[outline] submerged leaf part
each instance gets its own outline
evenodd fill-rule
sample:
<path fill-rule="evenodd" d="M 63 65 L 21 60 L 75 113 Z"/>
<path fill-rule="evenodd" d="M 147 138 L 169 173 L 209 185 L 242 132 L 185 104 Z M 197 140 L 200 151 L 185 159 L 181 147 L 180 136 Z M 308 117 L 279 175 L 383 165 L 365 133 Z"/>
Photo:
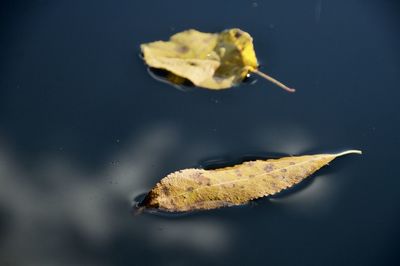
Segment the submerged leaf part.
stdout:
<path fill-rule="evenodd" d="M 229 29 L 218 33 L 205 33 L 191 29 L 176 34 L 171 37 L 169 41 L 158 41 L 140 45 L 146 63 L 151 67 L 166 70 L 176 76 L 190 80 L 194 85 L 205 88 L 212 89 L 224 89 L 232 87 L 243 80 L 249 72 L 255 73 L 269 80 L 287 91 L 293 92 L 294 90 L 258 70 L 258 63 L 253 45 L 253 39 L 248 33 L 238 29 Z"/>
<path fill-rule="evenodd" d="M 359 150 L 350 150 L 337 154 L 324 154 L 286 157 L 278 159 L 260 160 L 246 162 L 231 167 L 227 167 L 213 170 L 195 169 L 186 169 L 172 173 L 161 180 L 147 195 L 142 204 L 146 208 L 152 208 L 172 212 L 181 212 L 195 210 L 205 210 L 228 206 L 244 204 L 251 200 L 262 197 L 275 194 L 298 183 L 337 157 L 352 153 L 362 154 Z"/>

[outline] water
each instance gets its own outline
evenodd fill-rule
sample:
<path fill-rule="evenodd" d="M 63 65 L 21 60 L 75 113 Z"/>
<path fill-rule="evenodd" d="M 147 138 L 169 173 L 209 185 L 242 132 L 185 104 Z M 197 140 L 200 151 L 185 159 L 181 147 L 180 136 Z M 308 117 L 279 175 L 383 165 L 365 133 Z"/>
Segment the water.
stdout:
<path fill-rule="evenodd" d="M 344 265 L 388 265 L 396 263 L 400 216 L 397 168 L 399 141 L 399 90 L 400 76 L 398 4 L 393 1 L 232 1 L 228 4 L 214 1 L 183 2 L 179 1 L 53 1 L 38 0 L 27 3 L 20 1 L 3 2 L 0 11 L 0 145 L 0 265 Z M 346 149 L 362 149 L 364 155 L 339 158 L 295 189 L 276 197 L 259 200 L 247 206 L 229 208 L 174 217 L 148 214 L 133 216 L 131 210 L 132 200 L 146 192 L 163 176 L 178 169 L 242 160 L 250 156 L 284 155 L 342 151 Z M 251 33 L 262 70 L 297 89 L 296 94 L 289 94 L 263 80 L 219 92 L 197 89 L 182 91 L 153 79 L 138 56 L 140 43 L 167 38 L 172 34 L 193 27 L 206 32 L 215 32 L 231 27 L 239 27 Z"/>

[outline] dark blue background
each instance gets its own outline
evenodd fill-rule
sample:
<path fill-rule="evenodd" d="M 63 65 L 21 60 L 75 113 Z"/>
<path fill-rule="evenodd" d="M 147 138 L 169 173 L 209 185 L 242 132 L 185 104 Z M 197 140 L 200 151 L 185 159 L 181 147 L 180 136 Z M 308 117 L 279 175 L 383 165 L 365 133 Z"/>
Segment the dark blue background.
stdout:
<path fill-rule="evenodd" d="M 399 5 L 394 1 L 327 1 L 323 0 L 293 1 L 64 1 L 32 0 L 2 2 L 0 12 L 0 263 L 4 265 L 395 265 L 398 259 L 400 180 L 398 176 L 400 63 Z M 340 158 L 289 193 L 239 208 L 230 208 L 175 217 L 148 215 L 132 216 L 129 210 L 134 197 L 147 191 L 162 177 L 174 170 L 201 165 L 205 162 L 236 161 L 248 155 L 288 155 L 340 151 L 352 148 L 363 150 L 363 155 Z M 174 33 L 190 28 L 208 32 L 217 32 L 230 27 L 238 27 L 252 34 L 261 69 L 298 90 L 295 94 L 289 94 L 262 80 L 220 92 L 197 89 L 184 92 L 150 78 L 139 55 L 139 44 L 167 38 Z"/>

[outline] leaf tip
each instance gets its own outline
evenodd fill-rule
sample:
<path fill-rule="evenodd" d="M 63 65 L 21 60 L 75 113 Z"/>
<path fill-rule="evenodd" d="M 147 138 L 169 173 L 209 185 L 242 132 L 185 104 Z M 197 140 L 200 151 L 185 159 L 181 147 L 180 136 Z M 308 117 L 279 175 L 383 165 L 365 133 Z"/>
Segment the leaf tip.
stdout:
<path fill-rule="evenodd" d="M 349 154 L 362 154 L 362 151 L 360 150 L 349 150 L 336 154 L 336 158 L 337 157 Z"/>

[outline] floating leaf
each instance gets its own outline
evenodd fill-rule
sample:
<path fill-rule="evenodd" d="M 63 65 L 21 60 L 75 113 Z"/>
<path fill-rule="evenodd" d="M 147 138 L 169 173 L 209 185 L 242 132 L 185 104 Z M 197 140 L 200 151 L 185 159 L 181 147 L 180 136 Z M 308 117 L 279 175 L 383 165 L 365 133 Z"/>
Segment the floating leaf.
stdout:
<path fill-rule="evenodd" d="M 289 88 L 280 82 L 258 70 L 258 64 L 253 45 L 253 39 L 248 33 L 238 29 L 229 29 L 218 33 L 205 33 L 191 29 L 176 34 L 170 37 L 170 41 L 158 41 L 140 45 L 146 63 L 151 67 L 168 71 L 173 74 L 170 78 L 171 81 L 180 82 L 185 79 L 190 80 L 194 85 L 205 88 L 212 89 L 225 89 L 233 86 L 240 82 L 247 76 L 249 72 L 257 74 L 290 92 L 294 92 L 294 89 Z"/>
<path fill-rule="evenodd" d="M 249 161 L 235 166 L 212 170 L 196 169 L 186 169 L 172 173 L 164 178 L 149 192 L 144 200 L 141 204 L 144 208 L 157 209 L 172 212 L 179 212 L 195 210 L 204 210 L 217 208 L 225 206 L 240 205 L 246 203 L 251 200 L 275 194 L 298 183 L 337 157 L 347 154 L 354 153 L 362 154 L 359 150 L 350 150 L 337 154 L 327 154 L 311 155 L 287 157 L 276 159 Z"/>

